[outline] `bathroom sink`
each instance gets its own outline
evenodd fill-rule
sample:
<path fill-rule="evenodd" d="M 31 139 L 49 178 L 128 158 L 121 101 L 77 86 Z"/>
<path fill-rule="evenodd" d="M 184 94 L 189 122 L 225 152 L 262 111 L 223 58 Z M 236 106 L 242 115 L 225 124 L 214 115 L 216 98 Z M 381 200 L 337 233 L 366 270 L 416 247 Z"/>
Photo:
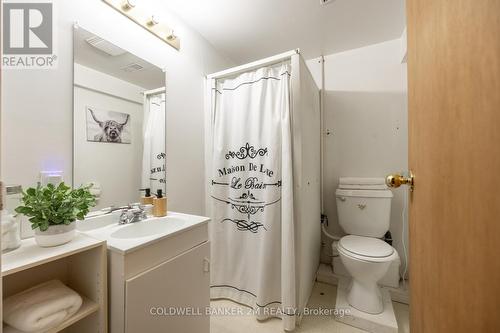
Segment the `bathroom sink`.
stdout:
<path fill-rule="evenodd" d="M 113 213 L 104 215 L 87 218 L 82 221 L 77 221 L 76 228 L 79 231 L 83 232 L 87 232 L 106 227 L 112 225 L 117 224 L 118 220 L 119 213 L 118 211 L 118 215 Z"/>
<path fill-rule="evenodd" d="M 116 251 L 122 254 L 137 250 L 160 240 L 168 238 L 196 227 L 202 224 L 207 224 L 210 218 L 173 212 L 168 212 L 168 215 L 164 217 L 150 217 L 147 219 L 139 222 L 127 224 L 118 224 L 120 212 L 115 212 L 110 214 L 88 217 L 83 221 L 78 221 L 76 227 L 78 231 L 86 234 L 97 239 L 106 241 L 109 250 Z"/>
<path fill-rule="evenodd" d="M 117 230 L 110 234 L 110 237 L 120 239 L 127 239 L 136 238 L 147 237 L 159 234 L 167 233 L 183 226 L 187 222 L 177 218 L 172 217 L 172 218 L 152 220 L 148 220 L 127 225 Z"/>

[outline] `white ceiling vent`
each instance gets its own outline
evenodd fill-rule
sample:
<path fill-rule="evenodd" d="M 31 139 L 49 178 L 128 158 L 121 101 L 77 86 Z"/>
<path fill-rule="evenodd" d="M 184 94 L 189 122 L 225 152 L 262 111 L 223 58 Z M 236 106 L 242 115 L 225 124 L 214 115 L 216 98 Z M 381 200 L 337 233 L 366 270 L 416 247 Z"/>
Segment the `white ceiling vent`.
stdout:
<path fill-rule="evenodd" d="M 320 4 L 323 5 L 329 4 L 330 3 L 336 0 L 320 0 Z"/>
<path fill-rule="evenodd" d="M 111 56 L 118 56 L 126 53 L 128 52 L 124 50 L 105 40 L 97 36 L 92 36 L 86 39 L 85 39 L 88 44 L 97 49 Z"/>
<path fill-rule="evenodd" d="M 131 63 L 121 68 L 121 70 L 125 71 L 126 72 L 133 72 L 143 70 L 145 67 L 137 63 Z"/>

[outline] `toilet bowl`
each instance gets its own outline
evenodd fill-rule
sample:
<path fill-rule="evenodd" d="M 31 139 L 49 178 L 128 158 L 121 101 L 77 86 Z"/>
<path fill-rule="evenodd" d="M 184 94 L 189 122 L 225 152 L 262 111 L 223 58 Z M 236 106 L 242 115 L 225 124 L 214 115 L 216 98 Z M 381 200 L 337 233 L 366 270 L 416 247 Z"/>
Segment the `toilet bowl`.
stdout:
<path fill-rule="evenodd" d="M 372 314 L 377 314 L 382 313 L 384 309 L 381 291 L 377 283 L 386 273 L 392 261 L 398 257 L 397 252 L 388 244 L 380 239 L 353 235 L 349 235 L 340 239 L 337 246 L 338 252 L 342 262 L 352 277 L 351 285 L 348 292 L 347 299 L 348 303 L 358 310 Z"/>

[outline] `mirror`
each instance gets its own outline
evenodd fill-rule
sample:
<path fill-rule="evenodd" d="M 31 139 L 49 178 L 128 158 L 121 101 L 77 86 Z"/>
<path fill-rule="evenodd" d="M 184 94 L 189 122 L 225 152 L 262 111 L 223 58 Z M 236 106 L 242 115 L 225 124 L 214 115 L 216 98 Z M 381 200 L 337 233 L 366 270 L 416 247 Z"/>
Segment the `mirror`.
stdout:
<path fill-rule="evenodd" d="M 97 205 L 94 210 L 112 206 L 121 206 L 137 202 L 142 195 L 139 189 L 150 188 L 153 194 L 160 188 L 166 194 L 165 173 L 166 118 L 165 113 L 165 73 L 159 68 L 102 38 L 80 27 L 74 27 L 74 98 L 73 117 L 74 121 L 73 180 L 74 186 L 93 184 L 92 191 L 97 196 Z"/>

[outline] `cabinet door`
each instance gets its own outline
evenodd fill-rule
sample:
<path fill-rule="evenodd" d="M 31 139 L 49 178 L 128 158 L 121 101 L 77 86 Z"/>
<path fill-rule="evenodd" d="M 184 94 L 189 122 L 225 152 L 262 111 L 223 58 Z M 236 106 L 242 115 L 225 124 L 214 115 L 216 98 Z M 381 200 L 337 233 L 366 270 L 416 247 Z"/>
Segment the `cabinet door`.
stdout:
<path fill-rule="evenodd" d="M 207 242 L 186 252 L 135 277 L 126 281 L 126 300 L 125 311 L 126 333 L 208 333 L 210 328 L 209 315 L 204 314 L 210 304 L 208 263 L 209 253 L 209 243 Z"/>

